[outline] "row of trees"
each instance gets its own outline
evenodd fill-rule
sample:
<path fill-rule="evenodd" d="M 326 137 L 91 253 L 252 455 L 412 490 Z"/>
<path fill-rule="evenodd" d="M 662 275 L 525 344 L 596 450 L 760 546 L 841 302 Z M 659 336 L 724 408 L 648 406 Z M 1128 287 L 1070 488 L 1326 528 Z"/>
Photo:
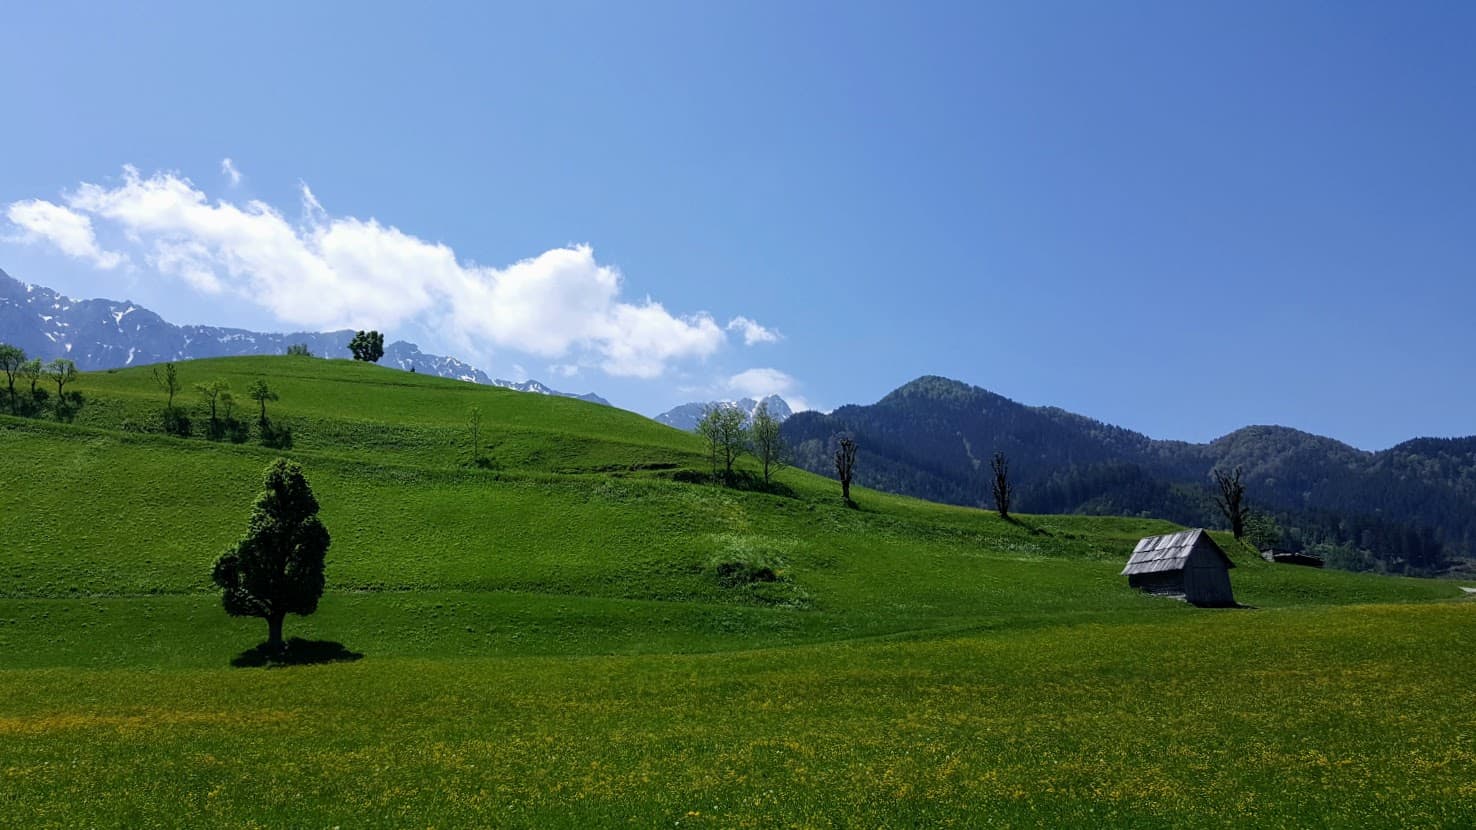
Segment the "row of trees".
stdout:
<path fill-rule="evenodd" d="M 75 380 L 79 374 L 73 361 L 65 358 L 56 358 L 44 364 L 40 358 L 27 359 L 24 349 L 10 344 L 0 343 L 0 369 L 6 376 L 8 403 L 12 415 L 29 414 L 35 411 L 46 396 L 45 391 L 37 387 L 44 381 L 54 383 L 57 389 L 57 403 L 59 416 L 68 399 L 65 392 L 65 386 Z M 16 380 L 29 381 L 29 397 L 24 403 L 16 389 Z"/>
<path fill-rule="evenodd" d="M 210 380 L 193 384 L 193 388 L 209 417 L 208 436 L 213 439 L 229 436 L 236 442 L 245 441 L 248 428 L 234 417 L 236 398 L 230 382 L 220 377 Z M 184 390 L 184 382 L 180 377 L 178 363 L 168 362 L 154 367 L 152 374 L 155 383 L 166 396 L 166 405 L 163 413 L 164 431 L 186 438 L 192 432 L 189 416 L 183 409 L 175 406 L 175 396 Z M 267 413 L 267 403 L 279 400 L 279 394 L 270 388 L 265 379 L 258 378 L 247 387 L 244 397 L 258 404 L 259 410 L 257 422 L 264 443 L 273 446 L 284 445 L 288 432 L 274 427 Z"/>
<path fill-rule="evenodd" d="M 761 466 L 764 484 L 770 484 L 774 473 L 789 464 L 789 451 L 780 433 L 780 421 L 770 413 L 767 402 L 761 402 L 749 418 L 737 407 L 716 404 L 707 408 L 696 429 L 708 443 L 714 479 L 721 477 L 731 485 L 735 478 L 734 465 L 739 458 L 746 454 L 752 454 Z"/>
<path fill-rule="evenodd" d="M 762 480 L 766 487 L 772 485 L 773 475 L 791 463 L 790 449 L 782 436 L 780 421 L 771 414 L 766 401 L 761 401 L 749 417 L 734 405 L 715 404 L 707 408 L 697 427 L 697 431 L 708 443 L 713 478 L 722 480 L 731 485 L 735 482 L 735 464 L 742 455 L 752 454 L 762 471 Z M 841 484 L 843 501 L 848 506 L 854 507 L 850 492 L 854 474 L 858 446 L 853 435 L 844 432 L 833 437 L 833 460 L 837 476 Z"/>

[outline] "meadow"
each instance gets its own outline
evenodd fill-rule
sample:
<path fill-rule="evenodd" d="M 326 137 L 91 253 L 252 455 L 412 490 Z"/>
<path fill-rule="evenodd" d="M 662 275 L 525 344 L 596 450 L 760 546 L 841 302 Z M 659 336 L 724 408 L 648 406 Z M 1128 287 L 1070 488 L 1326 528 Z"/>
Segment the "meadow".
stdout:
<path fill-rule="evenodd" d="M 1272 566 L 1222 534 L 1240 609 L 1204 610 L 1131 592 L 1117 574 L 1138 537 L 1174 528 L 1155 519 L 1028 516 L 1007 523 L 990 513 L 857 490 L 858 510 L 844 508 L 835 482 L 787 469 L 769 491 L 729 489 L 698 481 L 708 462 L 698 439 L 620 410 L 335 361 L 282 357 L 195 361 L 179 365 L 187 385 L 222 377 L 240 393 L 259 376 L 281 395 L 267 412 L 292 434 L 290 450 L 206 439 L 202 409 L 188 391 L 192 436 L 162 434 L 162 395 L 146 367 L 82 376 L 82 404 L 70 423 L 0 416 L 0 826 L 1103 826 L 1469 826 L 1476 818 L 1476 696 L 1469 681 L 1476 609 L 1452 583 Z M 287 619 L 287 635 L 341 645 L 353 660 L 267 669 L 230 665 L 266 635 L 261 620 L 226 617 L 208 579 L 212 560 L 241 533 L 264 466 L 281 453 L 302 462 L 332 536 L 326 596 L 315 616 Z M 758 557 L 777 566 L 778 581 L 734 586 L 715 578 L 715 564 Z M 484 465 L 472 464 L 468 412 L 481 409 Z"/>

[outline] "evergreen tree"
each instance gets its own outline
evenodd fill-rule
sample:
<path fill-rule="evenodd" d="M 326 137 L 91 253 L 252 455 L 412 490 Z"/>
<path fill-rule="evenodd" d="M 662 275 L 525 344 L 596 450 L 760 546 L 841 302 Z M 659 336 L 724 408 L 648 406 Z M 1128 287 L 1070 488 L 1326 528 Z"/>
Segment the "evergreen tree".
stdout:
<path fill-rule="evenodd" d="M 298 464 L 280 457 L 266 469 L 264 488 L 253 507 L 246 534 L 214 563 L 213 580 L 222 590 L 223 607 L 232 616 L 257 616 L 267 620 L 269 628 L 268 650 L 282 650 L 282 624 L 287 613 L 306 615 L 314 612 L 324 589 L 324 561 L 331 537 L 317 516 L 319 506 Z"/>

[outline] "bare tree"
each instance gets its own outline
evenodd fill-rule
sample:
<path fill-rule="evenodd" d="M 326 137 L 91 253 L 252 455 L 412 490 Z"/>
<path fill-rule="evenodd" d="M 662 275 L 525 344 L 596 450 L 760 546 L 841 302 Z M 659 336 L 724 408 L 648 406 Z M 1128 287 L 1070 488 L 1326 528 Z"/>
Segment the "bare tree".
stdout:
<path fill-rule="evenodd" d="M 725 480 L 732 481 L 734 462 L 746 451 L 748 442 L 748 431 L 745 426 L 743 413 L 735 407 L 720 404 L 708 407 L 698 425 L 698 431 L 708 442 L 715 478 L 721 465 Z"/>
<path fill-rule="evenodd" d="M 841 434 L 835 438 L 834 464 L 837 474 L 842 486 L 844 502 L 849 506 L 855 506 L 850 496 L 850 489 L 856 460 L 857 444 L 854 438 L 848 434 Z"/>
<path fill-rule="evenodd" d="M 1242 476 L 1242 468 L 1237 466 L 1232 474 L 1227 474 L 1218 468 L 1212 471 L 1221 495 L 1214 498 L 1216 503 L 1231 525 L 1232 533 L 1236 539 L 1242 538 L 1250 511 L 1244 500 L 1245 494 L 1245 487 L 1241 480 Z"/>
<path fill-rule="evenodd" d="M 993 475 L 993 497 L 996 510 L 1001 519 L 1009 519 L 1009 511 L 1014 490 L 1009 481 L 1009 472 L 1007 459 L 1003 452 L 995 451 L 991 464 Z"/>
<path fill-rule="evenodd" d="M 788 465 L 788 449 L 781 435 L 781 423 L 769 413 L 767 401 L 761 401 L 753 413 L 750 429 L 751 441 L 754 454 L 763 467 L 764 480 L 766 484 L 770 482 L 772 473 Z"/>
<path fill-rule="evenodd" d="M 166 409 L 173 410 L 173 399 L 176 393 L 181 390 L 182 385 L 178 378 L 177 367 L 174 362 L 167 362 L 161 366 L 155 366 L 152 371 L 155 382 L 168 396 Z"/>

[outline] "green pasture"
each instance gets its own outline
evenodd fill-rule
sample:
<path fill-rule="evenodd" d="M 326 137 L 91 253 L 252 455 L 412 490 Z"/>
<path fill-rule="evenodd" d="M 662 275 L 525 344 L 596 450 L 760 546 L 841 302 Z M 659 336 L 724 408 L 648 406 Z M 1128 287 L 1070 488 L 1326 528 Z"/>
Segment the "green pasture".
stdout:
<path fill-rule="evenodd" d="M 199 400 L 186 390 L 190 436 L 163 434 L 163 396 L 146 367 L 82 376 L 72 419 L 0 418 L 0 826 L 1137 826 L 1470 826 L 1476 819 L 1476 698 L 1469 683 L 1476 609 L 1452 583 L 1271 566 L 1225 536 L 1239 609 L 1207 611 L 1129 591 L 1118 572 L 1137 538 L 1174 527 L 1151 519 L 1027 516 L 1006 523 L 991 513 L 857 490 L 858 510 L 843 507 L 833 481 L 786 469 L 772 486 L 721 487 L 699 481 L 708 464 L 698 439 L 621 410 L 336 361 L 282 357 L 180 363 L 185 385 L 223 377 L 238 393 L 261 377 L 280 395 L 267 414 L 292 434 L 290 449 L 261 447 L 252 401 L 236 404 L 246 434 L 212 441 Z M 287 635 L 333 645 L 338 661 L 271 669 L 234 667 L 231 661 L 266 636 L 262 620 L 227 618 L 209 584 L 210 564 L 241 533 L 264 466 L 283 453 L 302 463 L 331 535 L 327 592 L 315 616 L 287 619 Z M 757 557 L 776 566 L 778 581 L 727 586 L 714 575 L 715 563 Z M 481 409 L 484 464 L 473 464 L 467 418 Z"/>

